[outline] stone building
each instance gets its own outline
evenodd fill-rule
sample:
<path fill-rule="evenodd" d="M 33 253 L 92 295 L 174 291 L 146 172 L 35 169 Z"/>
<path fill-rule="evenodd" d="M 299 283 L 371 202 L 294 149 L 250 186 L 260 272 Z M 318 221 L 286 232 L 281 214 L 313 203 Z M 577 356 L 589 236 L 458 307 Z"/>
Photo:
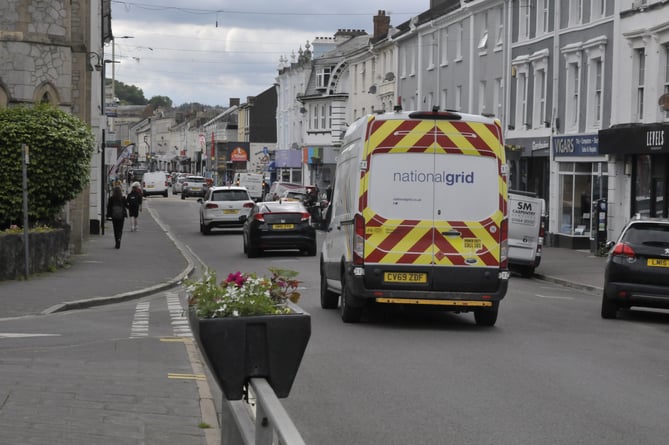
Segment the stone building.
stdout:
<path fill-rule="evenodd" d="M 20 106 L 46 102 L 91 124 L 98 141 L 98 147 L 92 160 L 90 186 L 64 208 L 65 221 L 71 226 L 71 247 L 74 252 L 79 252 L 90 233 L 100 229 L 101 216 L 100 211 L 103 195 L 100 177 L 102 172 L 100 156 L 104 131 L 103 85 L 105 60 L 103 52 L 104 43 L 112 40 L 110 0 L 3 0 L 0 5 L 0 107 Z"/>

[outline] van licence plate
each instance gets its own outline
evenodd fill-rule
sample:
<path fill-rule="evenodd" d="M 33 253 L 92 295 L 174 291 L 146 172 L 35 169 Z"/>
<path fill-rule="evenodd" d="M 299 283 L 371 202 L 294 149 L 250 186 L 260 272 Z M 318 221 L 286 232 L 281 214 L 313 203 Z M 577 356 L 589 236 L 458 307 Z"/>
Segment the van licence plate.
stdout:
<path fill-rule="evenodd" d="M 394 283 L 427 283 L 427 273 L 403 272 L 384 272 L 384 281 Z"/>
<path fill-rule="evenodd" d="M 467 249 L 475 249 L 477 250 L 482 248 L 482 243 L 481 239 L 475 238 L 465 238 L 464 240 L 463 238 L 464 244 L 464 248 Z"/>
<path fill-rule="evenodd" d="M 669 259 L 648 258 L 647 263 L 648 266 L 655 267 L 669 267 Z"/>
<path fill-rule="evenodd" d="M 294 224 L 273 224 L 272 227 L 273 229 L 282 230 L 294 229 Z"/>

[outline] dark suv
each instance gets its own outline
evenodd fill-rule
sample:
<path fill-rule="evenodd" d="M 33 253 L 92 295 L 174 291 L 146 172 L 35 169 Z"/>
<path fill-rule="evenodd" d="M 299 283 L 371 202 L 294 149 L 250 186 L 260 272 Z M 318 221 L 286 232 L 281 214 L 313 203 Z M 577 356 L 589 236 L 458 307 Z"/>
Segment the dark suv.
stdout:
<path fill-rule="evenodd" d="M 606 265 L 604 287 L 601 310 L 602 319 L 616 318 L 618 308 L 642 307 L 663 308 L 669 309 L 669 219 L 638 218 L 629 222 L 623 229 L 618 239 L 610 249 Z"/>

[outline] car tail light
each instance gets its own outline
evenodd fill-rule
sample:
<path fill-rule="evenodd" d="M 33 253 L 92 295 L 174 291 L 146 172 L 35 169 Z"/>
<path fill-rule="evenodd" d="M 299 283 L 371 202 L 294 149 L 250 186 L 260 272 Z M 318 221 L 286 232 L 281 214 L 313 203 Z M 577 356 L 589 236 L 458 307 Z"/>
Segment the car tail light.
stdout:
<path fill-rule="evenodd" d="M 364 265 L 364 244 L 365 224 L 362 215 L 356 214 L 354 218 L 354 228 L 353 251 L 353 265 Z"/>
<path fill-rule="evenodd" d="M 188 182 L 183 182 L 182 185 L 182 187 L 187 187 L 188 186 Z"/>
<path fill-rule="evenodd" d="M 502 220 L 500 228 L 500 266 L 503 270 L 508 268 L 508 219 L 506 218 Z"/>
<path fill-rule="evenodd" d="M 207 209 L 214 209 L 218 208 L 218 205 L 214 203 L 207 203 L 205 207 Z"/>
<path fill-rule="evenodd" d="M 304 212 L 302 213 L 301 222 L 309 221 L 310 217 L 311 219 L 311 214 L 307 212 Z"/>
<path fill-rule="evenodd" d="M 636 254 L 630 245 L 623 243 L 616 244 L 611 252 L 611 256 L 614 257 L 618 256 L 621 257 L 626 257 L 629 259 L 636 259 Z"/>
<path fill-rule="evenodd" d="M 258 213 L 254 215 L 254 220 L 262 222 L 264 222 L 264 214 L 260 213 Z"/>
<path fill-rule="evenodd" d="M 252 208 L 254 207 L 254 203 L 252 202 L 248 202 L 243 205 L 244 208 Z"/>

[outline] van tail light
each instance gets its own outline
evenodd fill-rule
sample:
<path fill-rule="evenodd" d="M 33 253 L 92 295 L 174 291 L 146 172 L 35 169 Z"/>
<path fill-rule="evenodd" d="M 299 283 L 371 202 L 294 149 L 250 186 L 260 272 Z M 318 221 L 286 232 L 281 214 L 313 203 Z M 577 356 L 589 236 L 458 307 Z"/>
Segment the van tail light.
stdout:
<path fill-rule="evenodd" d="M 500 228 L 500 268 L 506 270 L 504 269 L 508 269 L 508 217 L 502 220 Z"/>
<path fill-rule="evenodd" d="M 164 184 L 166 188 L 167 187 L 169 186 L 169 185 L 168 181 L 166 180 Z"/>
<path fill-rule="evenodd" d="M 544 243 L 545 235 L 545 217 L 541 217 L 540 222 L 539 234 L 537 244 L 537 256 L 541 256 L 543 243 Z"/>
<path fill-rule="evenodd" d="M 365 225 L 363 217 L 361 214 L 356 214 L 354 217 L 354 228 L 353 251 L 353 265 L 364 265 L 364 243 Z"/>
<path fill-rule="evenodd" d="M 252 202 L 248 202 L 243 205 L 243 208 L 252 208 L 254 207 L 254 203 Z"/>
<path fill-rule="evenodd" d="M 634 250 L 633 250 L 631 246 L 625 243 L 617 243 L 611 252 L 611 257 L 625 257 L 629 259 L 636 259 L 636 254 Z"/>
<path fill-rule="evenodd" d="M 307 212 L 302 212 L 301 222 L 309 221 L 311 217 L 311 214 Z"/>

